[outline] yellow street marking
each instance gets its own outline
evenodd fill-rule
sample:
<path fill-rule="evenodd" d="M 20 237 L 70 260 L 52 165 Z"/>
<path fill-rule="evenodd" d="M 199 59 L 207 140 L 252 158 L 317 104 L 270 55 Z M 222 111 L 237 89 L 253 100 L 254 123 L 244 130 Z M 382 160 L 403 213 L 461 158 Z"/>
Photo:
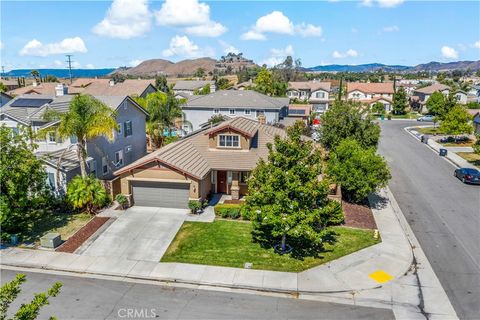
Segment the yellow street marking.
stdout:
<path fill-rule="evenodd" d="M 384 283 L 389 281 L 393 279 L 393 276 L 382 270 L 377 270 L 369 275 L 370 278 L 379 283 Z"/>

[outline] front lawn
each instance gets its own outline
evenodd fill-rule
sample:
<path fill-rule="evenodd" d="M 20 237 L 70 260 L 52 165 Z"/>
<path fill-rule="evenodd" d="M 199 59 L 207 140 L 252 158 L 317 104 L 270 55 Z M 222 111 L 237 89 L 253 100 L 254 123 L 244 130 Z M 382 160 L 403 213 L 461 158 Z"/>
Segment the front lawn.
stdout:
<path fill-rule="evenodd" d="M 480 155 L 475 153 L 469 152 L 457 152 L 457 156 L 458 155 L 469 162 L 470 163 L 474 165 L 478 168 L 480 168 Z"/>
<path fill-rule="evenodd" d="M 442 134 L 442 133 L 438 126 L 436 127 L 421 127 L 413 128 L 417 131 L 422 134 L 434 135 L 437 134 Z"/>
<path fill-rule="evenodd" d="M 19 234 L 20 241 L 27 243 L 34 243 L 39 244 L 40 238 L 47 233 L 51 232 L 55 232 L 60 234 L 63 241 L 67 240 L 71 236 L 77 231 L 85 225 L 92 219 L 91 215 L 84 213 L 72 214 L 56 213 L 52 213 L 40 216 L 36 219 L 28 226 L 28 230 L 22 234 Z"/>
<path fill-rule="evenodd" d="M 391 114 L 392 119 L 417 119 L 420 115 L 418 113 L 414 112 L 415 113 L 408 113 L 396 115 L 397 114 Z"/>
<path fill-rule="evenodd" d="M 245 262 L 253 263 L 253 268 L 280 271 L 299 272 L 338 258 L 372 245 L 377 243 L 381 240 L 374 240 L 373 231 L 342 227 L 332 227 L 337 234 L 337 242 L 333 245 L 325 245 L 325 251 L 318 257 L 307 257 L 302 260 L 293 258 L 289 255 L 280 255 L 275 253 L 273 249 L 262 248 L 260 244 L 252 242 L 251 232 L 252 228 L 250 222 L 217 220 L 212 223 L 192 222 L 185 222 L 177 234 L 161 261 L 212 265 L 243 268 Z"/>

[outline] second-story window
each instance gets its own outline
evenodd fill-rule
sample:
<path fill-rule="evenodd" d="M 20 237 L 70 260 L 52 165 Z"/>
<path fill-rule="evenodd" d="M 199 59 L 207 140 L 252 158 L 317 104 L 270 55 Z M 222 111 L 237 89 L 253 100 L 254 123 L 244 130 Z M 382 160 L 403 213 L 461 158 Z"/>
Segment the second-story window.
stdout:
<path fill-rule="evenodd" d="M 230 115 L 235 115 L 235 109 L 230 109 L 229 112 Z"/>
<path fill-rule="evenodd" d="M 102 160 L 102 171 L 103 175 L 106 175 L 108 172 L 109 171 L 107 158 L 105 157 L 103 157 Z"/>
<path fill-rule="evenodd" d="M 124 162 L 123 161 L 123 150 L 118 150 L 120 151 L 115 152 L 115 163 L 114 163 L 116 167 L 120 167 L 123 166 Z"/>
<path fill-rule="evenodd" d="M 213 113 L 215 114 L 219 114 L 220 110 L 219 112 L 219 109 L 213 109 Z"/>
<path fill-rule="evenodd" d="M 244 112 L 245 115 L 250 115 L 251 114 L 251 110 L 249 109 L 245 109 Z"/>
<path fill-rule="evenodd" d="M 316 98 L 324 98 L 325 97 L 325 93 L 323 92 L 317 92 L 316 94 Z"/>
<path fill-rule="evenodd" d="M 47 137 L 47 142 L 50 143 L 56 143 L 56 137 L 55 132 L 48 132 Z"/>
<path fill-rule="evenodd" d="M 127 137 L 132 135 L 133 133 L 132 126 L 132 122 L 130 121 L 125 121 L 124 124 L 124 136 Z"/>
<path fill-rule="evenodd" d="M 219 139 L 218 144 L 219 147 L 234 148 L 238 148 L 240 145 L 239 140 L 239 136 L 237 135 L 219 135 Z"/>

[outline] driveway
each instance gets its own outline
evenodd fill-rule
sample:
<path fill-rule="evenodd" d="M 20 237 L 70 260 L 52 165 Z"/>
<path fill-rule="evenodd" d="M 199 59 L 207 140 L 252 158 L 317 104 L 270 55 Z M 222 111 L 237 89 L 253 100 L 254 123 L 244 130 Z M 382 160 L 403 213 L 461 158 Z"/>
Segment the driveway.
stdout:
<path fill-rule="evenodd" d="M 181 209 L 142 207 L 133 206 L 118 218 L 94 241 L 82 252 L 83 255 L 101 257 L 123 258 L 130 260 L 154 261 L 158 262 L 165 252 L 187 216 L 187 210 Z"/>

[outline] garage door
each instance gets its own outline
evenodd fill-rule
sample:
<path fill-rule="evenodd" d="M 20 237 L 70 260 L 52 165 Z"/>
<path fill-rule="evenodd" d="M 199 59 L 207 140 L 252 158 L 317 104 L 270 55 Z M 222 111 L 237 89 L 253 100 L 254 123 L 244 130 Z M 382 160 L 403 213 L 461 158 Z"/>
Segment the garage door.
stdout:
<path fill-rule="evenodd" d="M 150 182 L 132 181 L 134 205 L 141 206 L 177 208 L 188 208 L 189 191 L 190 185 L 186 183 L 156 182 Z"/>

